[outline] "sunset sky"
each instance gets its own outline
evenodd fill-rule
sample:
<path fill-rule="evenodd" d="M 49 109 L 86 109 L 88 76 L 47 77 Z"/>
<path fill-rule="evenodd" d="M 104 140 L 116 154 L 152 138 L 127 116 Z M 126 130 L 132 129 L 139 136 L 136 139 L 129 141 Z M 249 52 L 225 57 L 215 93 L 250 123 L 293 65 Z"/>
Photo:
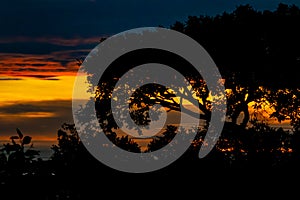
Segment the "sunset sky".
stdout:
<path fill-rule="evenodd" d="M 101 37 L 110 35 L 133 28 L 148 26 L 156 26 L 161 25 L 168 27 L 177 20 L 181 21 L 187 19 L 188 15 L 214 15 L 232 11 L 239 5 L 248 3 L 258 10 L 275 10 L 279 2 L 300 5 L 300 1 L 284 1 L 270 0 L 266 1 L 256 0 L 230 0 L 193 0 L 151 0 L 147 1 L 133 0 L 114 0 L 110 1 L 94 0 L 2 0 L 0 8 L 0 24 L 1 28 L 0 35 L 0 140 L 6 139 L 14 133 L 16 128 L 20 128 L 24 133 L 32 136 L 37 140 L 50 140 L 55 142 L 57 130 L 63 122 L 73 123 L 71 105 L 73 84 L 78 68 L 75 58 L 84 58 L 98 43 Z"/>

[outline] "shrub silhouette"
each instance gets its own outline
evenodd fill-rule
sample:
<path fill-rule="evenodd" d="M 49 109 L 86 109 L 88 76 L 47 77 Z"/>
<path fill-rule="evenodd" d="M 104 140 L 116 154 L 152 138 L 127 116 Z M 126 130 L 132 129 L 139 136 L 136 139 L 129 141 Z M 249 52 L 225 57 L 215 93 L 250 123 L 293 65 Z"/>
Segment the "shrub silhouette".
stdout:
<path fill-rule="evenodd" d="M 105 167 L 89 153 L 81 141 L 80 137 L 79 137 L 74 124 L 63 123 L 60 128 L 57 132 L 57 138 L 58 144 L 52 146 L 53 153 L 51 157 L 51 164 L 54 169 L 54 173 L 57 173 L 61 175 L 65 175 L 77 173 L 82 172 L 83 174 L 88 173 L 96 172 L 96 168 L 100 168 L 105 170 Z M 128 151 L 136 152 L 140 152 L 140 148 L 137 143 L 130 139 L 126 136 L 119 136 L 115 133 L 111 133 L 106 135 L 115 145 Z M 95 167 L 94 172 L 91 167 Z"/>
<path fill-rule="evenodd" d="M 6 175 L 8 174 L 15 175 L 33 175 L 39 172 L 37 168 L 36 163 L 41 162 L 41 158 L 39 156 L 39 151 L 34 149 L 33 148 L 32 137 L 23 134 L 19 128 L 16 128 L 17 135 L 11 136 L 10 138 L 11 142 L 3 145 L 4 146 L 0 151 L 0 162 L 1 162 L 0 166 Z"/>

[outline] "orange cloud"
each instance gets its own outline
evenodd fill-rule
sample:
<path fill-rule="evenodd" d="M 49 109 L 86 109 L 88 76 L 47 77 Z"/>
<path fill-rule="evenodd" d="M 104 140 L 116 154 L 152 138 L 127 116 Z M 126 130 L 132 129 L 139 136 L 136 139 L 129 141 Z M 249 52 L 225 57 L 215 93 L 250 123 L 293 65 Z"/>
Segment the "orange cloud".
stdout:
<path fill-rule="evenodd" d="M 80 45 L 91 44 L 100 42 L 102 38 L 106 38 L 108 36 L 98 37 L 83 38 L 81 37 L 70 38 L 54 37 L 30 37 L 19 36 L 15 37 L 12 37 L 0 38 L 0 43 L 6 44 L 9 43 L 19 43 L 28 42 L 45 43 L 57 45 L 62 46 L 76 46 Z"/>
<path fill-rule="evenodd" d="M 57 53 L 48 55 L 14 54 L 10 53 L 0 53 L 0 72 L 1 76 L 18 77 L 34 77 L 39 78 L 52 77 L 66 75 L 75 75 L 79 67 L 75 59 L 68 58 L 64 61 L 63 54 L 61 57 L 57 57 Z"/>

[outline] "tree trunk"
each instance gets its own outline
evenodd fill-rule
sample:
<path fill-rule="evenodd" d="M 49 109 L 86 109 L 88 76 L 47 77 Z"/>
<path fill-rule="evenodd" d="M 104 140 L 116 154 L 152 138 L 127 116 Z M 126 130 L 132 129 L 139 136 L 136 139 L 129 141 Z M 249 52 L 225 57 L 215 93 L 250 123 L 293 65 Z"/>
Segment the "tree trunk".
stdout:
<path fill-rule="evenodd" d="M 250 116 L 248 108 L 248 104 L 246 103 L 244 103 L 242 107 L 242 112 L 244 113 L 244 117 L 241 124 L 239 124 L 243 127 L 241 128 L 246 128 L 247 125 L 249 121 L 250 117 Z"/>

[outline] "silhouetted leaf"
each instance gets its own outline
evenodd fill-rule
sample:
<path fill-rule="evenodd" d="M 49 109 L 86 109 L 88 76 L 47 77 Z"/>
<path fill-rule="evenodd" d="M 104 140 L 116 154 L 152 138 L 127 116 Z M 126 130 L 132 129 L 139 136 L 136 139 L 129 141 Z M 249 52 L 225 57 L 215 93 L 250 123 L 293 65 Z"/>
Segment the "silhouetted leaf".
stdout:
<path fill-rule="evenodd" d="M 61 137 L 67 137 L 67 133 L 66 132 L 62 130 L 58 130 L 57 136 L 60 138 Z"/>
<path fill-rule="evenodd" d="M 10 139 L 19 139 L 19 137 L 17 136 L 11 136 Z"/>
<path fill-rule="evenodd" d="M 19 130 L 21 129 L 16 128 L 16 130 L 21 140 L 23 137 L 23 135 L 21 131 Z"/>
<path fill-rule="evenodd" d="M 29 144 L 31 141 L 32 137 L 28 136 L 25 136 L 23 139 L 22 144 L 24 145 L 25 144 Z"/>

